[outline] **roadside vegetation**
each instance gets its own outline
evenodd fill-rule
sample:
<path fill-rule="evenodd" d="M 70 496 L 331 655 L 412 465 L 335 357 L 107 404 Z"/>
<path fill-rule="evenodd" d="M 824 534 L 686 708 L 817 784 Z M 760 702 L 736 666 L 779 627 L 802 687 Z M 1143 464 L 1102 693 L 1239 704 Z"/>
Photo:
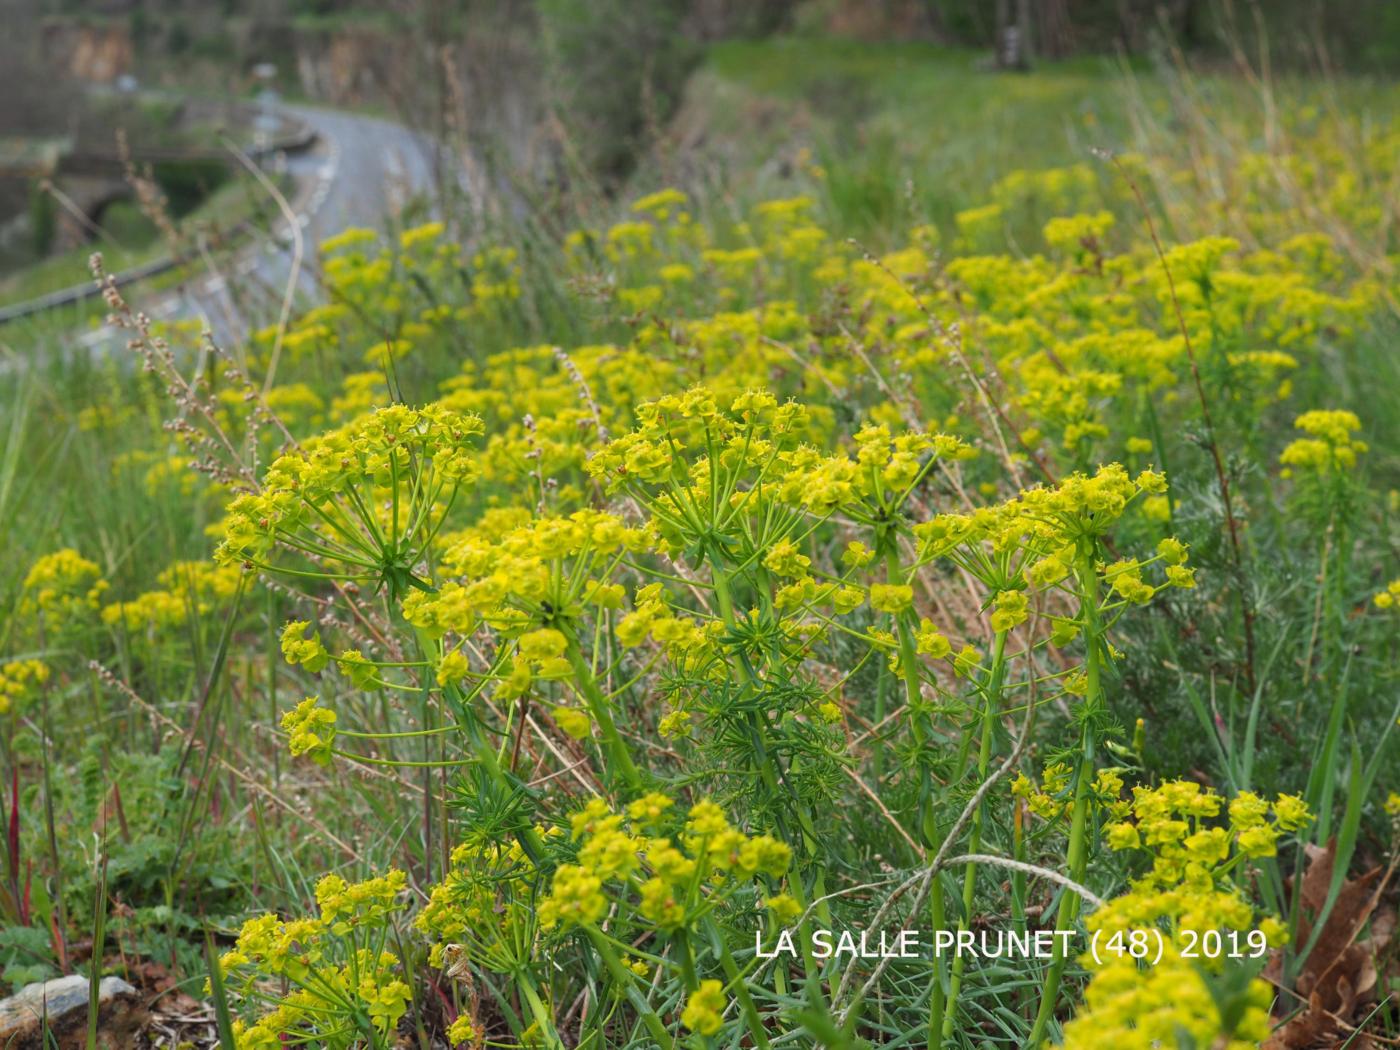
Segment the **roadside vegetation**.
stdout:
<path fill-rule="evenodd" d="M 197 999 L 228 1046 L 658 1046 L 1377 1047 L 1400 1037 L 1392 878 L 1399 834 L 1400 607 L 1396 212 L 1400 143 L 1391 84 L 1079 61 L 997 76 L 957 49 L 780 38 L 710 48 L 659 143 L 616 197 L 587 181 L 509 206 L 343 233 L 318 247 L 319 299 L 241 322 L 218 343 L 195 322 L 151 323 L 136 288 L 106 295 L 128 351 L 94 356 L 56 322 L 3 331 L 0 610 L 0 749 L 9 832 L 0 873 L 0 963 L 5 983 L 160 966 L 161 999 Z M 815 930 L 1074 932 L 1045 958 L 819 959 Z"/>

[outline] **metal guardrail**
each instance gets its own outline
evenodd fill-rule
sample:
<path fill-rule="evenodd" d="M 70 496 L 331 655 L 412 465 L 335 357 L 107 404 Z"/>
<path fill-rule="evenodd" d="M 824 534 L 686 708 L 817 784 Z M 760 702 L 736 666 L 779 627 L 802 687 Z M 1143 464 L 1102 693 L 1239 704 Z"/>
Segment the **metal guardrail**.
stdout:
<path fill-rule="evenodd" d="M 0 325 L 45 311 L 74 304 L 96 296 L 102 291 L 93 280 L 80 285 L 75 285 L 11 305 L 0 307 Z M 120 286 L 146 279 L 172 269 L 185 260 L 172 256 L 166 256 L 143 265 L 131 268 L 114 275 L 115 283 Z"/>
<path fill-rule="evenodd" d="M 101 290 L 94 281 L 88 281 L 21 302 L 0 307 L 0 325 L 49 310 L 75 304 L 99 295 Z M 298 121 L 299 127 L 250 152 L 250 156 L 257 158 L 280 152 L 297 153 L 309 148 L 316 142 L 318 135 L 314 128 L 303 121 Z M 112 276 L 118 287 L 144 280 L 173 269 L 185 262 L 184 258 L 170 255 L 133 267 Z M 234 235 L 240 235 L 252 227 L 246 220 L 234 228 Z"/>

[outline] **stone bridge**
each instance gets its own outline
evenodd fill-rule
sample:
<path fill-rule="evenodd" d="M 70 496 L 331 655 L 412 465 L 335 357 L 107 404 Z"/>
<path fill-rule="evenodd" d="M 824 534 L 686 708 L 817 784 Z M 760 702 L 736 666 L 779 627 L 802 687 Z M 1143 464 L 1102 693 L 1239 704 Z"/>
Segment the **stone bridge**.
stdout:
<path fill-rule="evenodd" d="M 237 163 L 229 149 L 206 147 L 135 147 L 127 157 L 116 146 L 100 150 L 65 139 L 0 141 L 0 178 L 45 180 L 60 198 L 61 206 L 56 209 L 55 248 L 64 249 L 90 241 L 106 210 L 115 201 L 134 198 L 135 192 L 128 171 L 144 172 L 149 167 L 165 164 L 216 164 L 227 167 Z M 286 120 L 274 135 L 263 137 L 247 151 L 255 159 L 280 151 L 294 151 L 305 148 L 315 140 L 314 131 L 304 124 Z"/>
<path fill-rule="evenodd" d="M 226 165 L 233 162 L 227 150 L 184 148 L 143 148 L 125 157 L 115 148 L 106 151 L 75 147 L 70 139 L 0 144 L 0 178 L 32 179 L 46 182 L 60 199 L 61 206 L 56 209 L 56 247 L 61 249 L 85 243 L 101 223 L 105 210 L 115 201 L 134 198 L 134 188 L 128 174 L 129 167 L 138 172 L 156 164 L 200 162 Z"/>

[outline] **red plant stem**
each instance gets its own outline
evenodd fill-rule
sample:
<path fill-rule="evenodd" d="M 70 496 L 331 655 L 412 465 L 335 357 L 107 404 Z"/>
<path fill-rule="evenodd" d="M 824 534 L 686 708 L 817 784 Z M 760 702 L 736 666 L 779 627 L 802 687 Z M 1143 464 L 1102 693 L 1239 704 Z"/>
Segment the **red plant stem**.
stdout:
<path fill-rule="evenodd" d="M 20 816 L 18 803 L 19 793 L 19 783 L 17 765 L 12 771 L 11 805 L 7 833 L 7 855 L 8 873 L 13 899 L 20 912 L 20 922 L 27 925 L 27 918 L 24 914 L 25 908 L 21 893 L 19 882 L 20 854 Z"/>
<path fill-rule="evenodd" d="M 1176 290 L 1175 282 L 1148 206 L 1136 181 L 1125 170 L 1116 157 L 1110 157 L 1114 166 L 1128 183 L 1143 215 L 1157 256 L 1165 275 L 1178 326 L 1183 339 L 1200 407 L 1224 509 L 1241 606 L 1246 652 L 1244 671 L 1249 694 L 1256 693 L 1255 666 L 1254 612 L 1247 595 L 1242 552 L 1229 481 L 1223 462 L 1196 356 Z"/>

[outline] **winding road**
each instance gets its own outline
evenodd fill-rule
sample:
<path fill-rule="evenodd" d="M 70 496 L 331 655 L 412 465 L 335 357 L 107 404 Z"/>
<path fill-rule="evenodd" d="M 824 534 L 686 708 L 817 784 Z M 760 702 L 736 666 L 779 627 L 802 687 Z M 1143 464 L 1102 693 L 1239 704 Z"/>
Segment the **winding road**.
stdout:
<path fill-rule="evenodd" d="M 302 260 L 297 291 L 311 295 L 315 290 L 311 269 L 320 242 L 350 226 L 378 228 L 415 197 L 433 192 L 437 146 L 429 137 L 386 119 L 307 106 L 284 105 L 277 108 L 312 127 L 317 137 L 313 147 L 284 157 L 285 170 L 296 186 L 289 199 L 302 235 Z M 138 308 L 157 319 L 205 319 L 219 340 L 240 335 L 246 310 L 234 305 L 230 284 L 237 285 L 240 295 L 273 304 L 280 302 L 291 279 L 295 256 L 295 237 L 285 222 L 235 255 L 223 273 L 206 269 L 174 288 L 150 297 L 138 282 L 124 289 L 124 295 Z M 123 336 L 105 327 L 84 334 L 79 341 L 95 350 Z"/>

